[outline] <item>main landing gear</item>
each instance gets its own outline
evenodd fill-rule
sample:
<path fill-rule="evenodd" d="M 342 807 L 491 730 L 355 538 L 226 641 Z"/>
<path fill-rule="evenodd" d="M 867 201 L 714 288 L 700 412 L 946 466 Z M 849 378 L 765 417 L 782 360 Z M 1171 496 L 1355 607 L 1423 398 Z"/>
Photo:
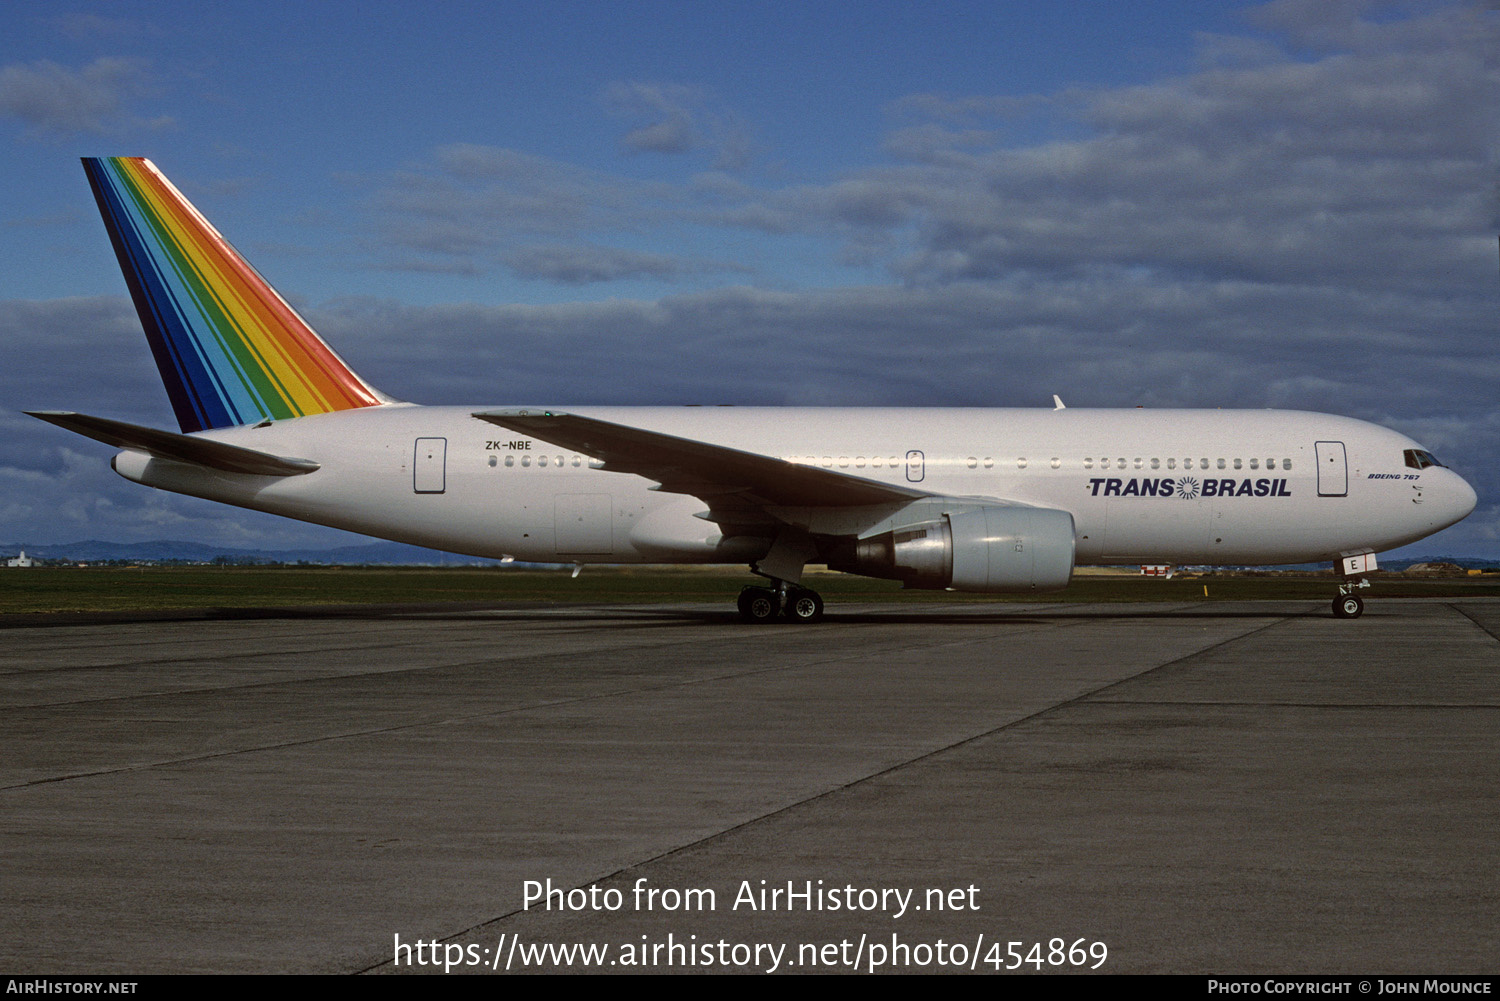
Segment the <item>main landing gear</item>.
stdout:
<path fill-rule="evenodd" d="M 821 620 L 824 608 L 823 600 L 816 592 L 797 583 L 807 563 L 817 555 L 818 549 L 812 538 L 803 530 L 785 525 L 777 534 L 765 557 L 752 563 L 749 570 L 771 582 L 772 587 L 746 586 L 738 598 L 738 608 L 743 619 L 751 623 L 767 623 L 783 617 L 790 622 L 810 624 Z"/>
<path fill-rule="evenodd" d="M 778 580 L 775 587 L 747 586 L 741 592 L 737 600 L 738 609 L 742 618 L 749 623 L 767 623 L 782 618 L 789 622 L 809 624 L 820 621 L 823 615 L 824 605 L 822 598 L 816 591 Z"/>

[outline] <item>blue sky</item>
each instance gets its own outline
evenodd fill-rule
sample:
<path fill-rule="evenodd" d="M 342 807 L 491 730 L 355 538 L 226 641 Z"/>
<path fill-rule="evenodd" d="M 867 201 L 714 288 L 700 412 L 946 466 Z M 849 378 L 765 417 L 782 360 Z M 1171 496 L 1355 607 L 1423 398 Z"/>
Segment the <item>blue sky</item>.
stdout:
<path fill-rule="evenodd" d="M 107 470 L 108 451 L 17 414 L 22 409 L 77 409 L 170 427 L 172 422 L 76 156 L 149 155 L 363 375 L 392 395 L 424 403 L 587 402 L 1033 406 L 1060 392 L 1071 405 L 1277 407 L 1343 412 L 1396 427 L 1425 443 L 1476 484 L 1481 508 L 1420 550 L 1500 555 L 1500 367 L 1494 350 L 1497 304 L 1493 47 L 1496 15 L 1479 4 L 1281 0 L 1273 4 L 1183 3 L 33 3 L 11 0 L 0 58 L 0 130 L 7 195 L 0 203 L 1 537 L 30 543 L 177 538 L 233 545 L 344 544 L 349 536 L 133 487 Z"/>

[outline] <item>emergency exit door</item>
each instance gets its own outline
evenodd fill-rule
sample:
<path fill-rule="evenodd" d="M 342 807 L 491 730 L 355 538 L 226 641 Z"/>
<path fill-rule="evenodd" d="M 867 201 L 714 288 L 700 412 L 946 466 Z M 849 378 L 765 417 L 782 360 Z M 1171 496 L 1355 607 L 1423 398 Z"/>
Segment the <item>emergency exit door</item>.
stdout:
<path fill-rule="evenodd" d="M 909 482 L 921 482 L 925 476 L 925 454 L 919 450 L 911 450 L 906 453 L 906 477 Z"/>

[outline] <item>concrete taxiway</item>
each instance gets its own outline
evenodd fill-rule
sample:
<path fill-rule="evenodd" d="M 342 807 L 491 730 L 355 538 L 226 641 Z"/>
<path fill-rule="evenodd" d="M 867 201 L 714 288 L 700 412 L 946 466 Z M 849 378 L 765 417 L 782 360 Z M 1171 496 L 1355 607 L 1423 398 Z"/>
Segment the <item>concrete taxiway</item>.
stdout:
<path fill-rule="evenodd" d="M 604 968 L 766 969 L 779 954 L 732 947 L 782 944 L 777 969 L 868 969 L 885 947 L 887 968 L 945 969 L 959 957 L 982 972 L 1033 954 L 1043 970 L 1090 968 L 1051 943 L 1107 948 L 1104 972 L 1494 973 L 1500 825 L 1500 599 L 1380 600 L 1358 621 L 1333 620 L 1324 602 L 1091 605 L 871 605 L 834 607 L 821 626 L 746 626 L 713 606 L 542 606 L 436 613 L 364 612 L 0 630 L 0 954 L 12 973 L 231 971 L 380 972 L 516 968 L 538 947 L 589 943 Z M 522 908 L 528 880 L 596 890 Z M 808 891 L 767 907 L 735 905 L 745 890 Z M 649 909 L 634 888 L 659 891 Z"/>

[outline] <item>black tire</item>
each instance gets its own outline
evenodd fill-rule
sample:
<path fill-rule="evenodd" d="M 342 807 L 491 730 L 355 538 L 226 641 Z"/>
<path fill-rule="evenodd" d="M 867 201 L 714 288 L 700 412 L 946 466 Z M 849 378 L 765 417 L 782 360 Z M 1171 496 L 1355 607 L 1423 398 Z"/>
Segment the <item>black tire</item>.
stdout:
<path fill-rule="evenodd" d="M 1335 598 L 1333 604 L 1333 613 L 1336 618 L 1357 618 L 1362 614 L 1364 607 L 1362 599 L 1355 595 L 1341 595 Z"/>
<path fill-rule="evenodd" d="M 774 621 L 778 611 L 777 595 L 769 589 L 754 586 L 743 589 L 737 601 L 738 608 L 743 619 L 747 622 L 759 624 Z"/>
<path fill-rule="evenodd" d="M 816 623 L 822 619 L 825 605 L 818 592 L 808 589 L 798 588 L 793 590 L 789 596 L 785 613 L 789 621 L 804 624 Z"/>

